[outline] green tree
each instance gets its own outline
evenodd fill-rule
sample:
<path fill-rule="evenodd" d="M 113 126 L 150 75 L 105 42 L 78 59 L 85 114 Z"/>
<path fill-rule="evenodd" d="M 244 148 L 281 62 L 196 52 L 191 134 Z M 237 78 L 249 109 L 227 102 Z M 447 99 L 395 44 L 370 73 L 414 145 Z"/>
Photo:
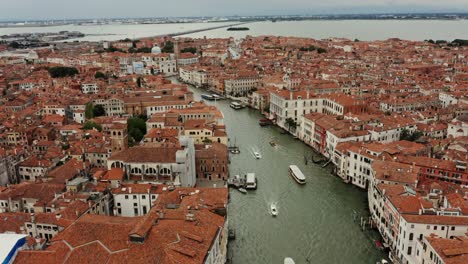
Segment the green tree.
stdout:
<path fill-rule="evenodd" d="M 194 47 L 188 47 L 183 49 L 182 48 L 181 52 L 189 52 L 193 54 L 195 54 L 197 51 L 198 50 Z"/>
<path fill-rule="evenodd" d="M 403 129 L 400 134 L 400 140 L 413 141 L 415 141 L 419 139 L 423 134 L 421 131 L 415 131 L 412 133 L 408 130 L 407 129 Z"/>
<path fill-rule="evenodd" d="M 145 119 L 144 119 L 140 117 L 132 117 L 127 120 L 127 128 L 129 132 L 129 142 L 128 140 L 129 145 L 131 145 L 136 144 L 136 143 L 141 141 L 146 133 L 146 124 Z"/>
<path fill-rule="evenodd" d="M 85 106 L 85 118 L 88 119 L 92 119 L 94 117 L 94 113 L 93 109 L 94 107 L 92 103 L 93 102 L 88 102 Z"/>
<path fill-rule="evenodd" d="M 69 67 L 57 66 L 56 67 L 52 67 L 48 69 L 48 71 L 51 77 L 54 78 L 69 77 L 73 76 L 79 73 L 77 69 L 73 67 Z"/>
<path fill-rule="evenodd" d="M 312 51 L 316 50 L 316 47 L 313 45 L 308 46 L 310 47 L 302 47 L 298 50 L 303 51 Z"/>
<path fill-rule="evenodd" d="M 104 107 L 101 105 L 97 105 L 93 107 L 93 116 L 95 117 L 104 116 L 106 113 Z"/>
<path fill-rule="evenodd" d="M 5 87 L 2 91 L 2 95 L 5 96 L 7 95 L 7 90 Z"/>
<path fill-rule="evenodd" d="M 455 46 L 468 46 L 468 40 L 459 39 L 455 39 L 451 44 Z"/>
<path fill-rule="evenodd" d="M 107 76 L 103 73 L 99 71 L 96 72 L 94 77 L 97 79 L 107 79 Z"/>
<path fill-rule="evenodd" d="M 400 140 L 408 140 L 409 136 L 410 138 L 410 134 L 409 130 L 405 129 L 403 129 L 400 134 Z"/>
<path fill-rule="evenodd" d="M 323 48 L 318 48 L 317 51 L 319 54 L 328 52 Z"/>
<path fill-rule="evenodd" d="M 82 129 L 85 130 L 90 130 L 94 128 L 95 129 L 99 131 L 100 133 L 102 130 L 102 126 L 92 121 L 86 121 Z"/>
<path fill-rule="evenodd" d="M 9 47 L 17 49 L 21 46 L 20 45 L 18 42 L 14 41 L 10 43 L 9 46 Z"/>
<path fill-rule="evenodd" d="M 147 47 L 141 47 L 143 48 L 138 48 L 137 51 L 139 53 L 151 53 L 151 48 Z"/>
<path fill-rule="evenodd" d="M 174 53 L 174 46 L 173 42 L 169 41 L 167 41 L 164 46 L 161 51 L 165 53 Z"/>

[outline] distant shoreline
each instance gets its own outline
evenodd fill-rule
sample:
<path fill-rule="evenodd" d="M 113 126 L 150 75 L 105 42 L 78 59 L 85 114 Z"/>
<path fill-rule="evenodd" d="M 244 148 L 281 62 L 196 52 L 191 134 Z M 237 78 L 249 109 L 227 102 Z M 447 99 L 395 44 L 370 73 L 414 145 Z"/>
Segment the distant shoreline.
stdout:
<path fill-rule="evenodd" d="M 166 21 L 146 19 L 119 19 L 99 20 L 94 24 L 95 19 L 71 20 L 50 24 L 51 21 L 42 21 L 38 20 L 26 21 L 0 21 L 0 28 L 14 28 L 37 27 L 50 27 L 76 25 L 77 26 L 96 26 L 119 25 L 140 25 L 163 24 L 181 24 L 204 23 L 229 23 L 238 22 L 242 23 L 261 22 L 269 21 L 278 22 L 309 21 L 325 21 L 360 20 L 396 20 L 409 21 L 413 20 L 428 21 L 451 21 L 468 20 L 468 13 L 452 14 L 453 13 L 441 14 L 372 14 L 350 15 L 325 15 L 303 16 L 263 16 L 241 17 L 227 17 L 223 19 L 216 20 L 196 18 L 185 20 L 183 18 L 178 19 L 167 19 Z"/>

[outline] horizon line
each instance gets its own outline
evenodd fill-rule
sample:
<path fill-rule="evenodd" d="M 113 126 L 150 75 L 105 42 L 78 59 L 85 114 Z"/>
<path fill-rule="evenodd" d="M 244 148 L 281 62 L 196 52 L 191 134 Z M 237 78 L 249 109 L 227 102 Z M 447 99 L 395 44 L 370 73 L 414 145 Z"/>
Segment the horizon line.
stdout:
<path fill-rule="evenodd" d="M 0 22 L 28 22 L 32 21 L 36 22 L 55 21 L 66 20 L 64 21 L 89 20 L 106 20 L 129 19 L 195 19 L 230 18 L 257 18 L 280 17 L 301 17 L 305 18 L 310 17 L 335 16 L 347 16 L 351 15 L 356 16 L 383 15 L 457 15 L 468 16 L 468 11 L 455 12 L 455 11 L 446 12 L 442 11 L 438 12 L 438 11 L 425 12 L 421 11 L 422 12 L 376 12 L 336 13 L 310 14 L 281 14 L 273 15 L 275 14 L 263 15 L 217 15 L 195 16 L 160 16 L 148 17 L 144 16 L 138 17 L 139 16 L 131 17 L 93 17 L 71 18 L 54 18 L 50 19 L 40 18 L 27 18 L 23 19 L 15 18 L 3 20 L 0 20 Z"/>

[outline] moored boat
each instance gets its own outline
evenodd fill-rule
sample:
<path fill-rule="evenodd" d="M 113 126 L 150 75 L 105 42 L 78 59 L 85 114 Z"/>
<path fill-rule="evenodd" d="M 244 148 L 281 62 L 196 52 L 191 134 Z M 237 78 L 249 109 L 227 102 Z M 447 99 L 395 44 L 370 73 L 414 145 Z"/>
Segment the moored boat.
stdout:
<path fill-rule="evenodd" d="M 255 174 L 256 173 L 247 173 L 245 177 L 245 188 L 248 189 L 256 189 L 257 187 L 257 180 Z"/>
<path fill-rule="evenodd" d="M 245 194 L 247 193 L 247 190 L 245 188 L 241 187 L 240 186 L 237 190 L 242 193 Z"/>
<path fill-rule="evenodd" d="M 232 103 L 231 101 L 230 107 L 236 110 L 238 110 L 244 108 L 244 107 L 241 103 L 234 101 Z"/>
<path fill-rule="evenodd" d="M 289 172 L 292 177 L 300 184 L 304 184 L 306 183 L 306 179 L 304 175 L 299 168 L 295 165 L 290 165 L 289 168 Z"/>
<path fill-rule="evenodd" d="M 271 125 L 273 124 L 271 120 L 264 118 L 259 120 L 259 125 L 262 126 L 266 126 Z"/>
<path fill-rule="evenodd" d="M 215 100 L 215 97 L 212 95 L 206 94 L 202 94 L 201 97 L 202 98 L 206 100 Z"/>

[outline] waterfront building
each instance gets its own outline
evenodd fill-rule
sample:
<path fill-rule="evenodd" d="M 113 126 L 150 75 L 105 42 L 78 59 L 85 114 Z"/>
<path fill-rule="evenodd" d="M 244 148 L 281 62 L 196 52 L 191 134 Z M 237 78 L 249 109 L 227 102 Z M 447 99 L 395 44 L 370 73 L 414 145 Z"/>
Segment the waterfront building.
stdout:
<path fill-rule="evenodd" d="M 197 180 L 222 180 L 226 181 L 229 177 L 228 164 L 229 163 L 228 156 L 228 150 L 226 145 L 221 143 L 213 142 L 214 143 L 203 145 L 196 145 L 195 159 L 197 172 Z"/>
<path fill-rule="evenodd" d="M 425 253 L 424 247 L 421 243 L 425 237 L 436 235 L 442 238 L 448 239 L 452 239 L 457 236 L 461 236 L 465 235 L 468 225 L 468 218 L 466 214 L 466 208 L 468 208 L 466 202 L 452 205 L 447 201 L 452 200 L 452 196 L 458 194 L 447 194 L 436 185 L 430 189 L 430 193 L 424 197 L 418 194 L 411 188 L 403 185 L 387 184 L 382 184 L 377 182 L 369 190 L 369 206 L 372 218 L 382 236 L 386 246 L 390 248 L 392 260 L 400 263 L 419 264 L 421 259 Z M 441 206 L 440 201 L 445 201 Z"/>
<path fill-rule="evenodd" d="M 244 72 L 238 72 L 235 76 L 231 77 L 227 77 L 224 81 L 224 91 L 226 96 L 233 97 L 238 97 L 245 96 L 255 89 L 257 89 L 259 84 L 260 78 L 256 72 L 250 72 L 246 71 Z"/>

